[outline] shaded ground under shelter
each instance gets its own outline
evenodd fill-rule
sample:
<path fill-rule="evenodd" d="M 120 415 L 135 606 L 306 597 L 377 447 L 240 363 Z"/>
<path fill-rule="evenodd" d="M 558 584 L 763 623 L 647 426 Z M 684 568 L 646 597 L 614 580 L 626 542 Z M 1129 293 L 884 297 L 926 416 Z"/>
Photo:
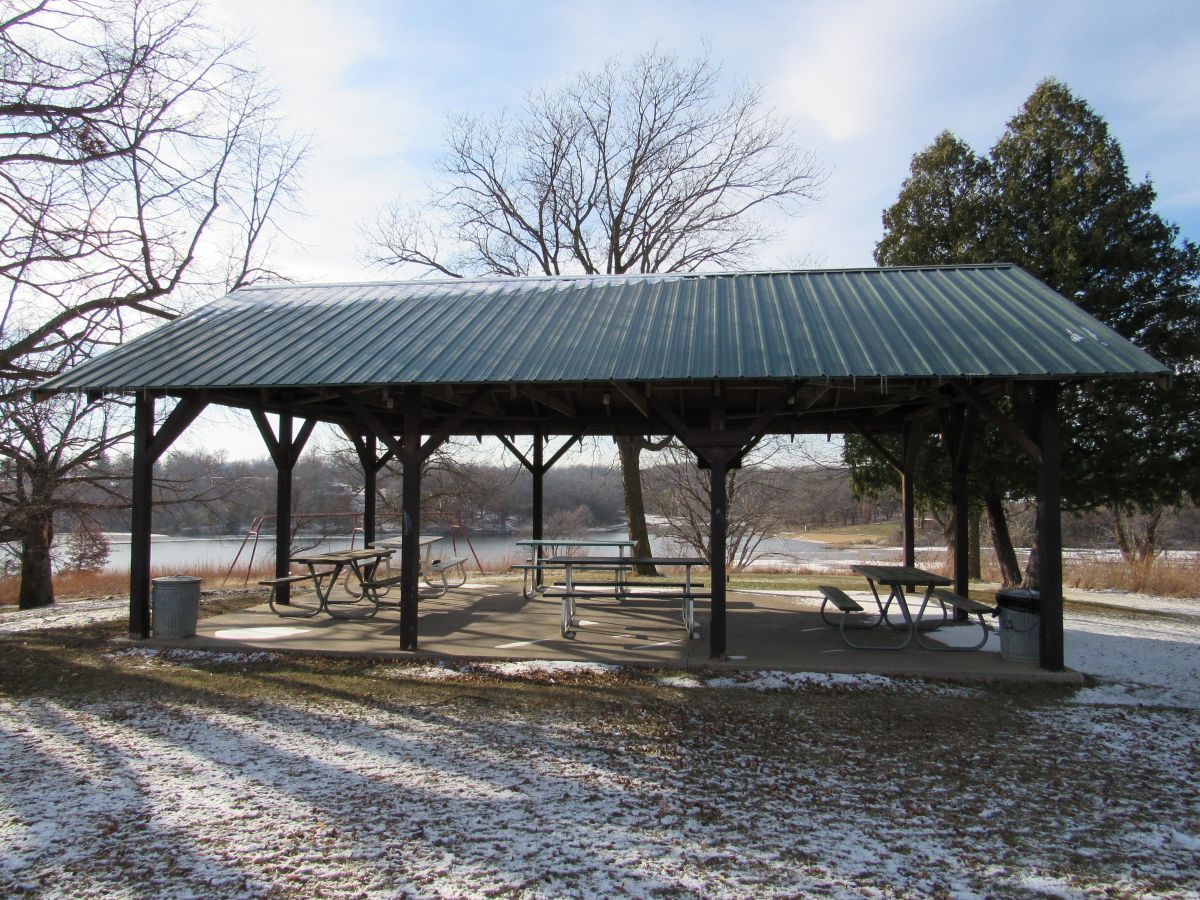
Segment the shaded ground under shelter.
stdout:
<path fill-rule="evenodd" d="M 566 447 L 587 435 L 674 435 L 711 474 L 711 603 L 708 626 L 710 656 L 726 654 L 726 475 L 767 434 L 859 433 L 876 444 L 881 434 L 900 434 L 902 451 L 888 458 L 902 476 L 905 564 L 913 565 L 913 468 L 921 438 L 940 432 L 950 453 L 957 526 L 956 592 L 967 594 L 967 472 L 973 435 L 981 418 L 997 426 L 1037 462 L 1041 591 L 1041 665 L 1054 671 L 1063 667 L 1058 398 L 1063 384 L 1094 379 L 1165 377 L 1168 369 L 1028 274 L 1009 264 L 948 267 L 397 282 L 393 283 L 261 286 L 241 289 L 50 380 L 39 391 L 132 395 L 135 413 L 130 632 L 135 638 L 149 635 L 150 495 L 154 463 L 208 403 L 250 410 L 279 471 L 277 574 L 288 573 L 291 470 L 318 421 L 341 427 L 359 450 L 366 488 L 365 536 L 374 539 L 374 476 L 389 458 L 403 465 L 403 547 L 401 559 L 399 649 L 417 650 L 421 463 L 447 439 L 457 435 L 533 438 L 532 452 L 521 460 L 533 472 L 533 537 L 541 537 L 542 477 Z M 169 414 L 155 415 L 161 398 L 176 398 Z"/>

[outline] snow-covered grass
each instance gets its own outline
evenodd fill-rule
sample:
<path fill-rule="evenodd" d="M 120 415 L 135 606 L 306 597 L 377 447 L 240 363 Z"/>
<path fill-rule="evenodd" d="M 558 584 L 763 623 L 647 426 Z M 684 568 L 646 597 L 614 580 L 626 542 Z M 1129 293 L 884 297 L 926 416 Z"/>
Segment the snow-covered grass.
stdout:
<path fill-rule="evenodd" d="M 402 663 L 287 658 L 276 654 L 106 648 L 103 639 L 120 625 L 11 630 L 0 642 L 0 820 L 0 895 L 95 896 L 731 896 L 1196 896 L 1200 888 L 1200 617 L 1162 613 L 1145 603 L 1139 612 L 1080 606 L 1067 618 L 1067 663 L 1096 675 L 1087 688 L 956 686 L 878 676 L 770 672 L 650 672 L 588 662 Z"/>

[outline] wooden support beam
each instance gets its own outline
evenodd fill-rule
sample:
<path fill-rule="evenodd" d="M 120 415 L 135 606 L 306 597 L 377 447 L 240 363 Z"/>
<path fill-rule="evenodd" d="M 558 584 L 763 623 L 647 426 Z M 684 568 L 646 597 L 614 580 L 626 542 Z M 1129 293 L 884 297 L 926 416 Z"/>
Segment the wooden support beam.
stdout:
<path fill-rule="evenodd" d="M 711 607 L 710 626 L 710 657 L 714 659 L 724 658 L 726 654 L 727 632 L 727 606 L 726 602 L 727 586 L 727 513 L 726 464 L 719 453 L 710 460 L 710 485 L 711 507 L 710 540 Z"/>
<path fill-rule="evenodd" d="M 207 404 L 206 398 L 202 395 L 190 395 L 180 400 L 153 437 L 148 448 L 149 459 L 155 463 L 203 410 Z"/>
<path fill-rule="evenodd" d="M 1061 497 L 1058 404 L 1059 385 L 1054 383 L 1038 383 L 1035 398 L 1038 414 L 1038 443 L 1041 453 L 1038 487 L 1038 582 L 1040 605 L 1040 661 L 1042 668 L 1057 672 L 1064 668 L 1062 564 Z"/>
<path fill-rule="evenodd" d="M 531 476 L 532 480 L 531 502 L 532 524 L 531 538 L 535 541 L 541 541 L 543 536 L 544 486 L 545 465 L 543 435 L 539 432 L 535 432 L 533 439 Z M 543 581 L 541 569 L 534 569 L 535 588 L 541 588 Z M 535 543 L 533 556 L 535 564 L 541 561 L 541 547 Z"/>
<path fill-rule="evenodd" d="M 860 427 L 860 426 L 854 423 L 851 427 L 865 440 L 869 443 L 874 450 L 883 458 L 885 462 L 897 472 L 903 475 L 904 471 L 904 465 L 903 461 L 899 459 L 878 440 L 874 435 Z"/>
<path fill-rule="evenodd" d="M 901 480 L 903 532 L 903 566 L 915 567 L 915 472 L 919 449 L 924 437 L 923 433 L 913 422 L 906 424 L 903 433 Z"/>
<path fill-rule="evenodd" d="M 617 381 L 612 381 L 611 383 L 614 389 L 638 411 L 643 417 L 650 418 L 650 409 L 643 395 L 634 390 L 632 386 L 625 382 Z"/>
<path fill-rule="evenodd" d="M 292 527 L 292 476 L 294 468 L 317 423 L 316 418 L 305 418 L 298 435 L 293 434 L 294 419 L 290 414 L 282 413 L 278 415 L 278 436 L 273 429 L 262 408 L 251 408 L 251 414 L 277 469 L 276 526 L 276 550 L 275 577 L 280 578 L 289 575 Z M 281 584 L 276 589 L 276 602 L 286 605 L 290 603 L 290 584 Z"/>
<path fill-rule="evenodd" d="M 546 471 L 553 467 L 565 454 L 571 447 L 582 440 L 584 433 L 582 431 L 571 436 L 545 463 L 544 467 Z"/>
<path fill-rule="evenodd" d="M 421 516 L 421 393 L 419 388 L 405 387 L 403 399 L 403 432 L 399 455 L 403 464 L 402 487 L 402 538 L 401 561 L 400 634 L 401 650 L 416 651 L 418 646 L 418 613 L 420 562 L 419 536 Z"/>
<path fill-rule="evenodd" d="M 521 385 L 520 390 L 525 396 L 534 401 L 572 419 L 577 418 L 578 414 L 576 408 L 568 399 L 556 395 L 546 390 L 530 385 Z"/>
<path fill-rule="evenodd" d="M 513 455 L 525 469 L 531 472 L 535 472 L 534 465 L 506 435 L 498 433 L 495 436 Z"/>
<path fill-rule="evenodd" d="M 1041 449 L 1029 434 L 1006 416 L 988 399 L 967 383 L 952 382 L 953 390 L 1014 442 L 1022 450 L 1037 462 L 1041 461 Z"/>
<path fill-rule="evenodd" d="M 153 474 L 154 464 L 206 406 L 208 400 L 203 393 L 182 398 L 155 433 L 155 396 L 148 392 L 138 392 L 134 399 L 133 465 L 131 499 L 130 596 L 129 633 L 134 640 L 150 637 L 150 590 Z"/>
<path fill-rule="evenodd" d="M 149 638 L 150 632 L 151 505 L 152 501 L 153 461 L 149 449 L 153 439 L 154 399 L 144 392 L 135 395 L 134 404 L 133 464 L 132 484 L 129 635 L 134 639 Z"/>
<path fill-rule="evenodd" d="M 287 577 L 290 569 L 292 494 L 292 477 L 294 462 L 292 455 L 293 445 L 293 417 L 282 413 L 278 418 L 278 438 L 276 444 L 280 456 L 276 457 L 277 474 L 276 521 L 276 545 L 275 578 Z M 276 587 L 276 601 L 285 605 L 290 603 L 290 585 L 285 583 Z"/>
<path fill-rule="evenodd" d="M 401 443 L 367 406 L 351 393 L 347 392 L 343 396 L 346 404 L 362 426 L 386 445 L 391 452 L 403 463 L 405 456 L 403 447 Z"/>
<path fill-rule="evenodd" d="M 952 471 L 952 495 L 954 508 L 955 550 L 954 568 L 955 592 L 967 597 L 969 589 L 969 503 L 968 478 L 970 454 L 978 421 L 978 413 L 974 408 L 958 402 L 943 417 L 943 428 Z M 956 610 L 955 619 L 965 620 L 967 616 L 962 610 Z"/>
<path fill-rule="evenodd" d="M 466 420 L 482 403 L 491 391 L 491 386 L 484 385 L 478 388 L 432 432 L 420 449 L 420 457 L 422 462 L 430 457 Z M 410 391 L 417 391 L 418 401 L 420 396 L 418 388 L 405 388 L 406 394 Z M 405 429 L 409 426 L 406 412 Z"/>
<path fill-rule="evenodd" d="M 371 434 L 363 438 L 364 450 L 359 459 L 365 462 L 363 466 L 364 479 L 363 510 L 363 548 L 369 548 L 376 539 L 377 498 L 377 477 L 380 467 L 377 463 L 377 439 Z"/>

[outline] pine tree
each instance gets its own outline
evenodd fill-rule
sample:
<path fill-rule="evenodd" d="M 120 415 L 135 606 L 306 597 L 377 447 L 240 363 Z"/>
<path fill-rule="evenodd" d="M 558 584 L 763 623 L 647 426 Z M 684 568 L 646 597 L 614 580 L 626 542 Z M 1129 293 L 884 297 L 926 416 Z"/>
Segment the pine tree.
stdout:
<path fill-rule="evenodd" d="M 1002 261 L 1016 263 L 1176 370 L 1176 380 L 1168 391 L 1142 382 L 1107 382 L 1071 393 L 1064 401 L 1064 504 L 1077 510 L 1107 507 L 1114 512 L 1121 549 L 1140 545 L 1142 554 L 1154 552 L 1152 536 L 1124 534 L 1131 512 L 1147 512 L 1155 523 L 1158 511 L 1200 497 L 1200 394 L 1196 378 L 1200 363 L 1200 251 L 1152 209 L 1156 195 L 1149 180 L 1131 182 L 1121 149 L 1103 119 L 1059 81 L 1041 82 L 984 160 L 948 131 L 915 158 L 895 204 L 883 213 L 885 232 L 876 249 L 876 262 L 889 265 Z M 987 504 L 998 554 L 1004 554 L 1003 501 L 1032 494 L 1032 469 L 1006 441 L 984 428 L 973 453 L 972 492 Z M 873 457 L 851 442 L 846 458 L 854 467 Z M 935 486 L 926 501 L 945 500 Z M 879 476 L 858 477 L 864 487 Z"/>

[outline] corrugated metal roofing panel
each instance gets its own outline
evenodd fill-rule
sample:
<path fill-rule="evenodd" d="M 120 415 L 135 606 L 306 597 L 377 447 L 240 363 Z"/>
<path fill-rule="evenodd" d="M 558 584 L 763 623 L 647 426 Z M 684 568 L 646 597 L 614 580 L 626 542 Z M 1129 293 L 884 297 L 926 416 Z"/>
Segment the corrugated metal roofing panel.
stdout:
<path fill-rule="evenodd" d="M 1164 373 L 1163 366 L 1025 272 L 1011 265 L 750 273 L 420 281 L 351 285 L 295 285 L 245 288 L 46 382 L 46 390 L 118 390 L 429 383 L 649 381 L 687 379 L 894 377 L 1076 377 Z"/>

